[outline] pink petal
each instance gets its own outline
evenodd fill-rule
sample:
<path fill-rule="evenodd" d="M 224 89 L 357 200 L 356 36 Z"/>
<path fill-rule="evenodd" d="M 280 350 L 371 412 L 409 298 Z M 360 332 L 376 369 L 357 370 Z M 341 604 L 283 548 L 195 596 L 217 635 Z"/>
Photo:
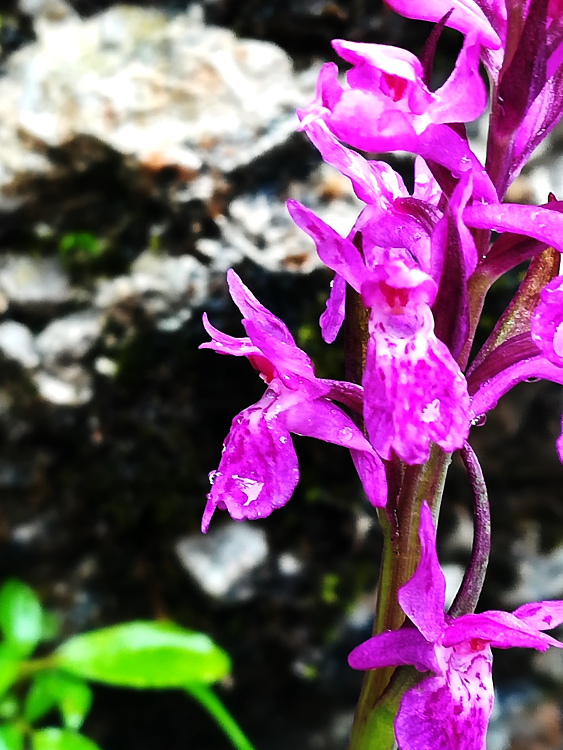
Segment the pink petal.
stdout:
<path fill-rule="evenodd" d="M 209 321 L 207 314 L 205 312 L 202 317 L 205 330 L 211 336 L 212 341 L 203 343 L 198 347 L 201 349 L 211 349 L 218 353 L 239 356 L 261 355 L 260 349 L 253 345 L 249 337 L 244 337 L 238 338 L 223 333 L 214 327 Z"/>
<path fill-rule="evenodd" d="M 345 317 L 346 287 L 346 280 L 341 276 L 336 274 L 331 284 L 331 288 L 329 296 L 326 303 L 326 310 L 321 314 L 320 322 L 322 337 L 326 343 L 333 343 L 341 327 Z"/>
<path fill-rule="evenodd" d="M 240 278 L 233 269 L 229 269 L 227 273 L 227 279 L 230 293 L 232 298 L 241 312 L 244 320 L 250 320 L 254 322 L 259 329 L 263 331 L 264 335 L 285 343 L 291 346 L 295 346 L 295 342 L 288 329 L 283 322 L 263 306 L 243 283 Z"/>
<path fill-rule="evenodd" d="M 431 443 L 438 443 L 447 453 L 460 448 L 467 438 L 471 421 L 466 381 L 447 348 L 430 332 L 422 332 L 402 341 L 396 337 L 373 331 L 368 342 L 367 359 L 363 382 L 366 398 L 364 416 L 371 443 L 383 458 L 390 459 L 393 450 L 408 464 L 422 463 L 428 459 Z"/>
<path fill-rule="evenodd" d="M 435 92 L 438 101 L 431 109 L 431 115 L 433 123 L 448 122 L 470 122 L 478 118 L 482 113 L 487 105 L 488 95 L 479 67 L 481 47 L 481 40 L 477 38 L 475 33 L 471 32 L 466 38 L 456 62 L 454 70 L 442 87 Z"/>
<path fill-rule="evenodd" d="M 505 232 L 493 243 L 484 260 L 480 263 L 478 272 L 483 273 L 491 283 L 508 271 L 542 251 L 548 244 L 521 234 Z M 563 201 L 551 201 L 541 207 L 563 214 Z"/>
<path fill-rule="evenodd" d="M 500 611 L 488 611 L 483 613 L 464 615 L 450 622 L 447 627 L 442 642 L 445 647 L 471 642 L 472 640 L 485 642 L 496 648 L 526 647 L 545 651 L 551 646 L 563 647 L 559 642 L 535 628 L 532 623 L 528 623 L 524 618 L 518 618 L 516 615 Z"/>
<path fill-rule="evenodd" d="M 297 110 L 297 114 L 301 122 L 302 129 L 310 121 L 326 115 L 337 103 L 342 93 L 343 88 L 339 81 L 339 72 L 336 63 L 326 63 L 321 68 L 317 81 L 316 92 L 315 99 L 306 108 Z"/>
<path fill-rule="evenodd" d="M 421 157 L 417 156 L 414 163 L 415 171 L 414 190 L 413 197 L 432 205 L 437 206 L 442 196 L 442 191 L 438 183 L 434 177 L 425 160 Z"/>
<path fill-rule="evenodd" d="M 408 195 L 402 179 L 389 165 L 381 161 L 368 161 L 364 157 L 341 144 L 330 131 L 322 118 L 303 125 L 303 129 L 320 152 L 324 161 L 330 164 L 351 180 L 358 198 L 368 203 L 383 203 L 388 204 L 396 197 Z"/>
<path fill-rule="evenodd" d="M 355 449 L 351 449 L 350 453 L 367 497 L 371 504 L 375 507 L 385 507 L 388 499 L 386 474 L 383 464 L 381 460 L 375 451 L 369 452 Z"/>
<path fill-rule="evenodd" d="M 358 646 L 349 654 L 348 661 L 351 667 L 355 669 L 376 669 L 389 666 L 412 665 L 421 672 L 438 669 L 432 645 L 425 640 L 419 631 L 413 628 L 403 628 L 395 631 L 388 631 L 373 637 Z"/>
<path fill-rule="evenodd" d="M 426 502 L 421 507 L 419 535 L 421 547 L 421 556 L 419 564 L 413 576 L 399 591 L 399 602 L 404 612 L 417 627 L 428 641 L 436 641 L 441 635 L 445 627 L 445 616 L 444 612 L 446 583 L 440 567 L 436 550 L 436 537 L 432 514 Z"/>
<path fill-rule="evenodd" d="M 494 376 L 480 383 L 471 400 L 471 410 L 474 420 L 494 408 L 500 398 L 518 383 L 532 379 L 544 379 L 563 384 L 563 369 L 551 363 L 543 356 L 535 356 L 509 366 Z"/>
<path fill-rule="evenodd" d="M 293 433 L 318 439 L 352 449 L 373 453 L 373 449 L 359 429 L 344 411 L 327 399 L 320 399 L 301 401 L 285 410 L 285 421 L 288 429 Z"/>
<path fill-rule="evenodd" d="M 417 57 L 412 53 L 404 49 L 389 45 L 353 42 L 337 39 L 332 41 L 332 46 L 341 58 L 345 60 L 354 67 L 346 73 L 351 87 L 369 89 L 373 88 L 374 80 L 374 73 L 381 71 L 389 76 L 393 76 L 411 82 L 421 82 L 424 74 L 422 65 Z"/>
<path fill-rule="evenodd" d="M 294 200 L 290 200 L 287 204 L 288 211 L 297 225 L 307 233 L 315 242 L 319 256 L 324 263 L 347 281 L 354 289 L 359 290 L 365 274 L 365 265 L 360 253 L 350 240 L 344 238 L 306 207 Z"/>
<path fill-rule="evenodd" d="M 202 521 L 202 531 L 206 533 L 212 515 L 217 507 L 226 508 L 234 520 L 262 518 L 269 515 L 274 509 L 281 507 L 290 499 L 299 478 L 297 459 L 289 432 L 285 424 L 284 415 L 275 413 L 275 397 L 267 392 L 262 401 L 244 410 L 233 420 L 218 469 L 209 476 L 212 483 Z"/>
<path fill-rule="evenodd" d="M 456 29 L 464 34 L 478 34 L 482 44 L 491 49 L 498 49 L 501 45 L 501 40 L 481 8 L 479 3 L 474 0 L 426 0 L 422 3 L 413 3 L 413 0 L 386 0 L 387 4 L 398 13 L 408 18 L 437 22 L 452 9 L 453 11 L 446 23 L 448 27 Z M 495 6 L 497 19 L 506 19 L 506 10 L 503 2 L 499 0 L 486 4 Z"/>
<path fill-rule="evenodd" d="M 323 394 L 324 388 L 315 376 L 312 361 L 305 352 L 296 346 L 292 338 L 290 344 L 271 335 L 269 331 L 261 328 L 260 324 L 252 320 L 244 320 L 243 323 L 251 340 L 259 349 L 264 358 L 275 368 L 275 376 L 280 378 L 285 386 L 290 389 L 305 391 L 316 396 Z"/>
<path fill-rule="evenodd" d="M 513 612 L 513 615 L 524 622 L 529 627 L 543 631 L 552 629 L 563 623 L 563 601 L 556 601 L 546 601 L 527 604 L 522 606 Z"/>
<path fill-rule="evenodd" d="M 531 333 L 532 339 L 546 358 L 551 362 L 559 367 L 563 366 L 563 277 L 559 276 L 549 282 L 540 293 L 540 301 L 533 314 L 531 324 Z"/>
<path fill-rule="evenodd" d="M 474 203 L 463 211 L 463 218 L 467 226 L 475 228 L 488 229 L 499 232 L 511 232 L 526 235 L 549 245 L 560 251 L 563 251 L 563 214 L 543 207 L 514 204 L 504 204 L 490 205 Z"/>
<path fill-rule="evenodd" d="M 485 741 L 487 727 L 493 704 L 494 694 L 491 673 L 491 654 L 489 648 L 463 658 L 452 656 L 444 673 L 425 679 L 421 683 L 405 693 L 395 723 L 395 733 L 400 750 L 486 750 Z"/>

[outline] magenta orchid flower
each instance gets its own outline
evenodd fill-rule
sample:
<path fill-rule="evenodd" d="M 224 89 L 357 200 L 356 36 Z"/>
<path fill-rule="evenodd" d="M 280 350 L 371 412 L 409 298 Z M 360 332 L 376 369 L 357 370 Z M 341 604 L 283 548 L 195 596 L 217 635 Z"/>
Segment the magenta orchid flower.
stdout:
<path fill-rule="evenodd" d="M 393 450 L 407 464 L 419 464 L 428 459 L 432 442 L 449 452 L 459 448 L 466 440 L 470 427 L 468 394 L 465 379 L 448 349 L 434 334 L 434 321 L 430 307 L 436 296 L 436 286 L 425 273 L 402 261 L 392 261 L 382 265 L 373 272 L 371 281 L 362 286 L 362 296 L 370 309 L 368 346 L 363 384 L 366 397 L 364 416 L 370 440 L 381 456 L 390 460 Z"/>
<path fill-rule="evenodd" d="M 412 624 L 396 631 L 390 631 L 374 636 L 350 652 L 349 663 L 354 669 L 374 669 L 392 666 L 411 665 L 421 672 L 432 672 L 404 694 L 395 722 L 395 735 L 400 750 L 485 750 L 485 738 L 494 698 L 491 670 L 492 666 L 491 646 L 499 648 L 528 647 L 543 651 L 552 646 L 563 647 L 561 643 L 543 632 L 563 623 L 563 601 L 549 601 L 525 605 L 512 613 L 490 611 L 479 614 L 469 614 L 453 619 L 445 613 L 445 579 L 438 562 L 434 525 L 429 507 L 425 502 L 421 510 L 419 537 L 421 545 L 421 559 L 415 574 L 399 591 L 399 603 Z"/>
<path fill-rule="evenodd" d="M 492 408 L 502 393 L 525 376 L 531 365 L 529 353 L 539 355 L 533 361 L 547 364 L 528 334 L 526 348 L 511 347 L 511 359 L 495 357 L 476 373 L 470 372 L 473 409 L 469 406 L 467 384 L 456 361 L 470 336 L 469 285 L 473 273 L 492 280 L 540 251 L 547 243 L 563 252 L 563 216 L 559 203 L 536 207 L 475 200 L 472 171 L 464 175 L 453 188 L 448 200 L 422 158 L 416 158 L 415 190 L 411 197 L 399 176 L 386 163 L 368 160 L 339 142 L 324 120 L 309 123 L 306 131 L 326 160 L 350 179 L 358 196 L 367 203 L 347 238 L 342 237 L 308 209 L 292 200 L 287 206 L 296 223 L 314 239 L 320 259 L 337 273 L 321 322 L 324 339 L 333 342 L 344 319 L 347 284 L 360 294 L 369 314 L 369 334 L 363 383 L 365 395 L 364 417 L 370 441 L 383 459 L 390 460 L 393 451 L 408 464 L 422 463 L 428 458 L 431 442 L 450 452 L 464 445 L 472 422 L 487 408 Z M 479 255 L 471 228 L 504 233 L 488 254 Z M 550 364 L 534 377 L 547 377 L 560 383 L 563 368 Z M 527 235 L 528 239 L 519 238 L 510 232 Z"/>
<path fill-rule="evenodd" d="M 431 306 L 436 296 L 437 286 L 430 276 L 414 264 L 408 252 L 395 248 L 387 252 L 380 248 L 364 247 L 364 257 L 350 240 L 343 238 L 310 211 L 296 202 L 290 200 L 288 207 L 295 222 L 315 239 L 320 257 L 360 294 L 370 312 L 367 358 L 363 382 L 365 395 L 364 417 L 371 443 L 383 458 L 390 459 L 392 449 L 407 463 L 421 463 L 428 458 L 431 441 L 447 450 L 452 451 L 465 443 L 470 426 L 469 399 L 464 378 L 447 348 L 435 335 Z"/>
<path fill-rule="evenodd" d="M 335 138 L 357 149 L 373 152 L 381 152 L 401 149 L 410 151 L 444 166 L 458 179 L 472 168 L 476 195 L 495 201 L 496 194 L 489 177 L 464 138 L 449 127 L 448 123 L 463 123 L 475 120 L 486 109 L 487 92 L 479 71 L 480 42 L 471 37 L 467 37 L 451 76 L 441 88 L 432 93 L 425 84 L 422 64 L 412 53 L 389 46 L 336 40 L 332 44 L 340 56 L 353 65 L 346 75 L 347 86 L 338 81 L 338 69 L 334 63 L 325 64 L 320 72 L 315 100 L 307 107 L 298 111 L 302 129 L 309 134 L 315 122 L 323 121 Z"/>
<path fill-rule="evenodd" d="M 360 295 L 369 313 L 369 336 L 363 382 L 365 397 L 364 418 L 370 441 L 381 457 L 390 460 L 394 452 L 408 464 L 423 463 L 429 456 L 431 442 L 450 452 L 461 447 L 467 438 L 471 420 L 466 382 L 450 350 L 443 340 L 448 340 L 457 355 L 463 344 L 463 332 L 467 327 L 466 281 L 478 261 L 473 240 L 467 228 L 457 246 L 460 288 L 448 289 L 452 277 L 443 273 L 444 263 L 450 262 L 441 239 L 455 237 L 464 203 L 468 196 L 466 180 L 455 190 L 448 213 L 442 214 L 436 207 L 436 184 L 422 160 L 418 160 L 414 197 L 410 196 L 402 182 L 389 167 L 383 168 L 380 162 L 369 162 L 337 142 L 327 134 L 326 128 L 317 124 L 314 135 L 317 144 L 351 179 L 358 193 L 369 201 L 348 238 L 343 238 L 311 211 L 295 201 L 288 201 L 288 209 L 295 222 L 314 239 L 320 257 L 337 275 L 321 323 L 326 341 L 333 341 L 343 320 L 346 283 Z M 443 341 L 435 336 L 432 308 L 439 292 L 444 299 L 455 296 L 455 304 L 441 307 L 449 314 L 440 320 Z M 450 218 L 455 227 L 448 227 Z"/>
<path fill-rule="evenodd" d="M 290 433 L 313 437 L 349 448 L 369 500 L 378 507 L 386 503 L 386 483 L 383 465 L 377 454 L 349 416 L 334 403 L 333 398 L 356 410 L 361 410 L 362 388 L 353 384 L 316 378 L 311 360 L 296 344 L 287 327 L 256 300 L 233 270 L 228 275 L 229 292 L 242 313 L 247 337 L 237 338 L 222 333 L 213 327 L 204 314 L 204 325 L 212 340 L 200 346 L 220 353 L 246 357 L 259 372 L 267 387 L 263 397 L 255 404 L 242 411 L 233 421 L 218 469 L 210 474 L 211 487 L 202 521 L 202 530 L 206 532 L 215 508 L 226 509 L 235 520 L 264 518 L 289 500 L 299 479 L 297 459 Z"/>

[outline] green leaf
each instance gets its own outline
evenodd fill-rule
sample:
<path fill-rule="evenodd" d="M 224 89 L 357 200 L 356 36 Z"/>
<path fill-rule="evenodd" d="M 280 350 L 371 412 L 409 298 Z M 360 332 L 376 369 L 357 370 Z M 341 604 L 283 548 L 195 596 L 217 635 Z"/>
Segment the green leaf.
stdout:
<path fill-rule="evenodd" d="M 4 724 L 0 726 L 0 750 L 22 750 L 24 741 L 24 738 L 22 730 L 14 724 L 8 723 L 10 724 Z"/>
<path fill-rule="evenodd" d="M 95 257 L 103 252 L 103 246 L 99 239 L 94 235 L 88 232 L 75 232 L 66 234 L 60 240 L 59 246 L 60 254 L 65 255 L 83 253 L 87 255 Z"/>
<path fill-rule="evenodd" d="M 21 662 L 18 651 L 14 651 L 12 644 L 4 643 L 0 645 L 0 696 L 2 696 L 12 685 L 17 679 L 19 674 Z"/>
<path fill-rule="evenodd" d="M 45 716 L 54 706 L 59 708 L 66 728 L 76 730 L 80 728 L 90 708 L 92 700 L 92 694 L 90 688 L 82 681 L 58 671 L 47 671 L 36 676 L 27 695 L 24 710 L 24 717 L 31 723 L 35 722 Z"/>
<path fill-rule="evenodd" d="M 6 641 L 16 649 L 20 656 L 26 657 L 34 650 L 42 635 L 43 623 L 43 611 L 40 603 L 32 589 L 20 581 L 16 580 L 8 580 L 0 590 L 0 624 Z"/>
<path fill-rule="evenodd" d="M 68 730 L 48 727 L 35 732 L 32 736 L 32 746 L 33 750 L 100 750 L 99 746 L 91 740 L 84 736 Z"/>
<path fill-rule="evenodd" d="M 167 688 L 182 687 L 190 683 L 212 683 L 225 677 L 230 671 L 229 656 L 204 634 L 186 630 L 172 623 L 135 621 L 75 636 L 61 646 L 54 654 L 57 666 L 78 677 L 114 685 L 141 688 Z"/>
<path fill-rule="evenodd" d="M 24 718 L 31 723 L 35 722 L 45 716 L 56 704 L 56 698 L 51 689 L 51 681 L 50 676 L 46 673 L 40 673 L 35 677 L 27 694 L 24 707 Z"/>
<path fill-rule="evenodd" d="M 12 694 L 6 694 L 0 701 L 0 720 L 4 721 L 12 719 L 19 714 L 19 703 L 16 697 Z"/>
<path fill-rule="evenodd" d="M 68 729 L 79 730 L 83 723 L 90 709 L 92 702 L 92 692 L 89 686 L 84 682 L 80 680 L 67 678 L 66 686 L 60 701 L 60 708 L 64 726 Z"/>
<path fill-rule="evenodd" d="M 186 687 L 187 692 L 193 696 L 206 709 L 229 738 L 236 750 L 255 750 L 253 746 L 236 721 L 219 698 L 209 686 L 200 683 L 190 685 Z"/>

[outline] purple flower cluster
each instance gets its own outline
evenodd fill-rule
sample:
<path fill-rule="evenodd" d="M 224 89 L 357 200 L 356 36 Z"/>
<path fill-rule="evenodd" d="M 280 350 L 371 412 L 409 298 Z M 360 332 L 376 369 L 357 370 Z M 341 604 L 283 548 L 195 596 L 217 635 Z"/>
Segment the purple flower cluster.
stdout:
<path fill-rule="evenodd" d="M 295 222 L 314 240 L 320 259 L 336 274 L 320 325 L 325 342 L 333 343 L 344 321 L 347 295 L 357 295 L 366 310 L 365 362 L 360 383 L 318 379 L 308 356 L 298 348 L 285 325 L 257 301 L 232 270 L 228 277 L 230 292 L 240 310 L 247 337 L 233 338 L 218 331 L 204 318 L 211 341 L 203 345 L 219 353 L 247 357 L 267 385 L 262 399 L 235 417 L 218 469 L 214 473 L 202 524 L 205 531 L 216 508 L 227 509 L 236 520 L 264 517 L 288 501 L 299 479 L 291 433 L 317 438 L 349 449 L 370 502 L 392 514 L 394 498 L 387 498 L 387 478 L 401 468 L 425 464 L 434 444 L 447 454 L 464 447 L 471 428 L 516 383 L 536 377 L 563 383 L 563 281 L 555 251 L 563 252 L 563 203 L 552 197 L 543 207 L 504 203 L 506 191 L 532 152 L 563 116 L 563 3 L 559 0 L 425 0 L 386 0 L 398 13 L 452 27 L 463 34 L 464 42 L 451 75 L 436 92 L 428 87 L 432 59 L 422 62 L 407 51 L 384 45 L 335 41 L 334 49 L 349 66 L 343 83 L 334 62 L 321 68 L 315 100 L 298 113 L 301 128 L 326 161 L 348 178 L 364 206 L 348 236 L 343 237 L 305 206 L 290 200 L 287 207 Z M 482 749 L 493 699 L 490 647 L 526 646 L 542 650 L 559 643 L 542 632 L 563 622 L 563 602 L 545 602 L 521 607 L 513 613 L 490 612 L 452 617 L 444 613 L 444 580 L 436 556 L 434 523 L 428 505 L 422 505 L 419 534 L 422 556 L 415 574 L 399 591 L 399 603 L 410 625 L 377 635 L 351 653 L 350 664 L 360 669 L 409 664 L 430 675 L 405 693 L 394 727 L 400 750 Z M 495 279 L 527 260 L 532 260 L 525 281 L 479 353 L 470 361 L 469 355 L 485 295 Z M 405 150 L 416 156 L 413 194 L 390 165 L 360 154 Z M 489 104 L 491 111 L 486 165 L 472 151 L 464 126 L 481 115 Z M 489 88 L 481 77 L 480 64 L 488 71 Z M 556 445 L 563 461 L 563 436 Z"/>

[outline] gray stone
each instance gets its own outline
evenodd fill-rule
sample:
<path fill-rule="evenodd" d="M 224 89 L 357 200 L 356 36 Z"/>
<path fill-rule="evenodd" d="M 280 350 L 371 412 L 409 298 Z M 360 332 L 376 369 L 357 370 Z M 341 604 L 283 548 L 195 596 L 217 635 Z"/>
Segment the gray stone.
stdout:
<path fill-rule="evenodd" d="M 222 526 L 213 530 L 206 535 L 196 534 L 180 540 L 176 545 L 176 553 L 181 563 L 205 592 L 215 597 L 234 601 L 249 598 L 252 594 L 252 587 L 249 580 L 249 575 L 266 561 L 268 554 L 268 546 L 265 533 L 254 524 L 245 522 L 227 522 Z"/>
<path fill-rule="evenodd" d="M 56 320 L 49 324 L 37 337 L 37 346 L 44 365 L 49 368 L 55 368 L 60 364 L 65 364 L 82 359 L 91 349 L 101 335 L 104 321 L 103 317 L 99 312 L 90 310 L 72 314 Z"/>
<path fill-rule="evenodd" d="M 176 330 L 191 317 L 193 308 L 201 305 L 207 299 L 209 287 L 209 275 L 205 266 L 192 256 L 188 255 L 174 257 L 162 255 L 149 250 L 141 254 L 132 265 L 130 275 L 108 280 L 104 280 L 99 283 L 95 303 L 99 309 L 108 309 L 128 301 L 137 301 L 160 330 Z"/>
<path fill-rule="evenodd" d="M 59 306 L 68 302 L 73 295 L 66 274 L 57 258 L 38 258 L 26 255 L 8 255 L 0 265 L 0 290 L 6 297 L 9 303 L 26 309 L 44 312 L 48 312 Z"/>
<path fill-rule="evenodd" d="M 464 571 L 463 566 L 453 563 L 441 565 L 446 584 L 446 610 L 450 607 L 458 591 L 463 579 Z"/>
<path fill-rule="evenodd" d="M 15 321 L 8 320 L 0 323 L 0 350 L 4 356 L 17 362 L 27 369 L 33 369 L 39 365 L 39 357 L 35 340 L 33 335 L 29 329 L 24 325 Z"/>
<path fill-rule="evenodd" d="M 93 393 L 91 379 L 87 371 L 78 365 L 67 367 L 56 375 L 43 371 L 37 372 L 34 376 L 34 381 L 41 398 L 56 406 L 76 407 L 84 405 L 91 400 Z"/>
<path fill-rule="evenodd" d="M 540 601 L 548 599 L 559 599 L 563 590 L 563 547 L 559 547 L 546 554 L 527 551 L 523 554 L 518 555 L 519 568 L 518 573 L 519 581 L 516 587 L 507 593 L 504 599 L 508 606 L 517 606 L 530 601 Z M 517 550 L 520 545 L 515 545 Z"/>
<path fill-rule="evenodd" d="M 35 24 L 44 20 L 51 22 L 58 22 L 77 15 L 66 0 L 19 0 L 19 11 L 34 18 Z"/>
<path fill-rule="evenodd" d="M 180 168 L 189 183 L 205 167 L 226 174 L 283 143 L 296 127 L 295 109 L 308 98 L 293 71 L 290 59 L 277 45 L 254 40 L 242 40 L 226 29 L 203 26 L 201 8 L 171 18 L 152 9 L 117 6 L 85 21 L 70 14 L 61 21 L 49 22 L 47 13 L 37 27 L 37 41 L 15 52 L 6 63 L 6 75 L 0 79 L 0 97 L 5 115 L 0 123 L 0 190 L 13 189 L 27 175 L 52 171 L 45 148 L 61 148 L 81 136 L 90 136 L 122 154 L 130 156 L 152 169 L 170 165 Z"/>
<path fill-rule="evenodd" d="M 214 217 L 222 231 L 224 248 L 222 255 L 215 256 L 219 271 L 224 269 L 221 260 L 227 258 L 231 261 L 238 255 L 248 258 L 262 267 L 275 272 L 284 271 L 308 273 L 322 265 L 316 251 L 314 242 L 294 223 L 289 214 L 284 200 L 262 192 L 237 196 L 229 205 L 228 215 Z M 307 183 L 292 183 L 289 187 L 289 197 L 299 200 L 315 210 L 317 214 L 343 236 L 347 235 L 354 224 L 363 206 L 355 195 L 349 181 L 328 165 L 322 164 L 312 175 Z"/>
<path fill-rule="evenodd" d="M 91 374 L 79 363 L 87 355 L 98 340 L 102 332 L 104 319 L 98 311 L 82 311 L 53 321 L 37 336 L 37 346 L 41 359 L 42 369 L 33 376 L 40 397 L 54 405 L 74 407 L 81 406 L 89 402 L 93 394 Z"/>

